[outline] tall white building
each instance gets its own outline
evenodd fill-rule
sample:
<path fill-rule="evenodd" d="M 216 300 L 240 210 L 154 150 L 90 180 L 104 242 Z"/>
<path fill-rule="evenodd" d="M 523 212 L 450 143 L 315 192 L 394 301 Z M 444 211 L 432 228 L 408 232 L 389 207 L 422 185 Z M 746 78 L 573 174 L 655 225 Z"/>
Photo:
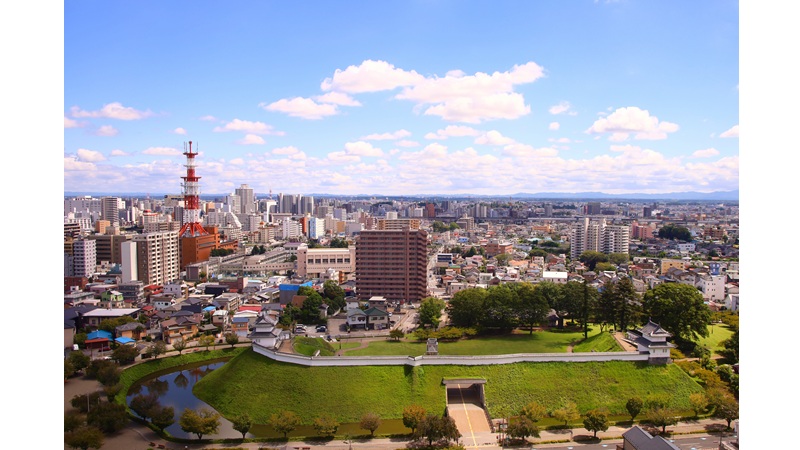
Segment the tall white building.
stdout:
<path fill-rule="evenodd" d="M 326 220 L 314 217 L 310 217 L 308 221 L 308 237 L 312 239 L 318 239 L 325 236 L 325 221 Z"/>
<path fill-rule="evenodd" d="M 97 264 L 96 247 L 96 240 L 80 239 L 72 242 L 72 253 L 65 255 L 65 276 L 78 277 L 89 277 L 95 272 Z"/>
<path fill-rule="evenodd" d="M 302 235 L 302 227 L 300 223 L 291 219 L 287 217 L 283 219 L 282 224 L 282 238 L 287 239 L 299 237 Z"/>
<path fill-rule="evenodd" d="M 179 231 L 165 231 L 161 232 L 147 233 L 135 236 L 132 241 L 136 243 L 137 279 L 141 281 L 146 285 L 155 284 L 165 284 L 178 279 L 180 274 Z"/>
<path fill-rule="evenodd" d="M 120 205 L 121 199 L 116 197 L 103 197 L 101 200 L 101 215 L 102 219 L 107 220 L 111 223 L 112 226 L 116 226 L 119 225 L 119 215 Z"/>
<path fill-rule="evenodd" d="M 242 214 L 255 214 L 256 210 L 256 207 L 254 190 L 246 184 L 242 184 L 240 187 L 235 190 L 235 195 L 239 197 L 240 206 L 238 212 Z"/>
<path fill-rule="evenodd" d="M 582 253 L 586 251 L 594 251 L 608 254 L 611 253 L 629 253 L 630 235 L 630 227 L 623 225 L 617 225 L 607 224 L 604 218 L 599 221 L 592 221 L 587 217 L 578 219 L 578 221 L 572 228 L 570 232 L 570 253 L 571 259 L 577 260 Z"/>

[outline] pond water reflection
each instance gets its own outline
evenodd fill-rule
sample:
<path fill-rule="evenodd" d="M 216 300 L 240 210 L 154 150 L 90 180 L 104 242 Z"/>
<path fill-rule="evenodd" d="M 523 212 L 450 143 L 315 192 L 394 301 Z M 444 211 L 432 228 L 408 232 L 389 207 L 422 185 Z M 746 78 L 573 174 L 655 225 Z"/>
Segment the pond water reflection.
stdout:
<path fill-rule="evenodd" d="M 204 376 L 217 368 L 221 367 L 225 361 L 207 363 L 199 363 L 172 369 L 168 372 L 158 372 L 139 381 L 130 388 L 126 401 L 129 406 L 132 398 L 139 394 L 146 395 L 152 392 L 158 395 L 160 406 L 171 406 L 175 412 L 175 423 L 164 429 L 173 437 L 195 439 L 196 435 L 184 432 L 178 423 L 180 415 L 187 408 L 197 409 L 204 408 L 215 410 L 206 403 L 195 397 L 192 390 L 196 382 Z M 403 424 L 401 419 L 381 420 L 381 426 L 376 430 L 376 434 L 398 434 L 411 432 Z M 241 433 L 233 429 L 232 424 L 221 416 L 219 431 L 215 434 L 202 437 L 211 439 L 234 438 L 241 438 Z M 281 433 L 276 432 L 271 426 L 264 424 L 254 424 L 246 437 L 265 438 L 283 437 Z M 352 436 L 368 434 L 368 432 L 360 428 L 358 423 L 340 424 L 337 434 L 342 435 L 348 434 Z M 316 436 L 316 431 L 310 426 L 301 426 L 289 434 L 289 437 L 302 436 Z"/>

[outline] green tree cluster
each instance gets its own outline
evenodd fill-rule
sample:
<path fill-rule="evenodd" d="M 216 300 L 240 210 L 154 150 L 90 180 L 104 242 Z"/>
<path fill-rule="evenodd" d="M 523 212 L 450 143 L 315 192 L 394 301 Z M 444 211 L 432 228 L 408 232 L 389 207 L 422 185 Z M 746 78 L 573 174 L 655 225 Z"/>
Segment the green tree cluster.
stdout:
<path fill-rule="evenodd" d="M 704 303 L 702 294 L 693 286 L 680 283 L 663 283 L 645 293 L 643 301 L 643 310 L 645 315 L 675 336 L 677 340 L 693 341 L 709 335 L 707 327 L 711 320 L 711 314 L 709 308 Z"/>
<path fill-rule="evenodd" d="M 435 328 L 438 327 L 445 304 L 443 300 L 433 297 L 427 297 L 421 301 L 419 312 L 419 322 L 423 325 L 429 325 Z"/>
<path fill-rule="evenodd" d="M 658 237 L 663 239 L 678 240 L 688 242 L 692 240 L 691 233 L 688 228 L 679 226 L 675 224 L 667 224 L 659 229 L 658 233 Z"/>
<path fill-rule="evenodd" d="M 220 415 L 217 413 L 207 408 L 201 408 L 197 410 L 186 408 L 181 415 L 179 419 L 179 424 L 182 430 L 187 433 L 195 434 L 199 441 L 205 435 L 209 435 L 217 433 L 220 425 Z"/>

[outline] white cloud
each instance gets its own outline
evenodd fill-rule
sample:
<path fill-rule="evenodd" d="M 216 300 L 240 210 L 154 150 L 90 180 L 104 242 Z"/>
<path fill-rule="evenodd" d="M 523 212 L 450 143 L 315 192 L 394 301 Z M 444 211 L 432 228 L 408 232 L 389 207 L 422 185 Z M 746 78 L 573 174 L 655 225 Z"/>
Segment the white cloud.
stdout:
<path fill-rule="evenodd" d="M 260 145 L 265 144 L 265 140 L 260 136 L 253 134 L 246 134 L 245 137 L 237 141 L 237 144 L 244 145 Z"/>
<path fill-rule="evenodd" d="M 110 155 L 113 156 L 127 156 L 130 155 L 126 152 L 122 150 L 119 149 L 115 149 L 111 151 Z"/>
<path fill-rule="evenodd" d="M 241 131 L 251 134 L 256 134 L 261 135 L 266 134 L 279 135 L 283 135 L 284 132 L 274 131 L 272 126 L 261 122 L 255 122 L 235 119 L 222 126 L 218 126 L 213 129 L 214 132 Z"/>
<path fill-rule="evenodd" d="M 361 103 L 350 96 L 344 93 L 340 92 L 329 92 L 323 95 L 314 98 L 321 103 L 329 103 L 338 105 L 343 106 L 362 106 Z"/>
<path fill-rule="evenodd" d="M 739 136 L 739 126 L 738 124 L 720 134 L 720 137 L 725 138 L 738 138 Z"/>
<path fill-rule="evenodd" d="M 460 125 L 450 125 L 442 129 L 438 130 L 434 133 L 427 133 L 425 136 L 426 139 L 434 139 L 441 140 L 450 137 L 478 136 L 481 132 L 471 127 Z"/>
<path fill-rule="evenodd" d="M 719 155 L 719 151 L 713 148 L 710 148 L 706 149 L 698 150 L 692 153 L 692 158 L 704 158 L 711 157 Z"/>
<path fill-rule="evenodd" d="M 353 155 L 357 156 L 372 157 L 380 157 L 384 155 L 382 149 L 374 147 L 370 143 L 362 141 L 358 141 L 356 142 L 349 142 L 345 144 L 345 154 L 349 156 Z"/>
<path fill-rule="evenodd" d="M 400 140 L 395 143 L 396 146 L 403 147 L 416 147 L 420 145 L 418 142 L 409 140 Z"/>
<path fill-rule="evenodd" d="M 180 155 L 183 153 L 179 150 L 174 148 L 168 147 L 151 147 L 146 149 L 141 153 L 150 155 L 173 156 Z"/>
<path fill-rule="evenodd" d="M 394 89 L 398 87 L 411 85 L 421 81 L 425 78 L 416 72 L 399 69 L 384 61 L 365 60 L 358 66 L 351 65 L 344 70 L 336 69 L 332 78 L 326 78 L 321 84 L 321 90 L 326 91 L 334 91 L 352 93 L 374 92 Z"/>
<path fill-rule="evenodd" d="M 174 134 L 185 135 L 187 134 L 187 132 L 184 128 L 180 127 L 179 127 L 177 128 L 176 128 L 172 131 Z"/>
<path fill-rule="evenodd" d="M 282 99 L 269 104 L 264 103 L 260 103 L 259 106 L 268 111 L 281 112 L 293 117 L 298 117 L 313 120 L 320 119 L 324 117 L 338 114 L 337 105 L 328 103 L 320 104 L 309 98 L 296 97 L 289 99 Z"/>
<path fill-rule="evenodd" d="M 243 166 L 245 163 L 244 159 L 240 158 L 235 158 L 229 161 L 230 166 L 231 165 L 238 166 Z"/>
<path fill-rule="evenodd" d="M 80 160 L 86 162 L 97 162 L 106 160 L 105 156 L 100 152 L 81 148 L 77 150 L 77 155 Z"/>
<path fill-rule="evenodd" d="M 395 140 L 410 136 L 411 134 L 410 132 L 404 129 L 389 133 L 380 133 L 372 134 L 364 136 L 359 139 L 366 140 Z"/>
<path fill-rule="evenodd" d="M 95 130 L 94 134 L 98 136 L 114 136 L 116 135 L 120 132 L 112 126 L 110 125 L 104 125 Z"/>
<path fill-rule="evenodd" d="M 109 118 L 121 120 L 139 120 L 153 115 L 153 113 L 149 111 L 142 111 L 129 107 L 124 107 L 120 102 L 114 102 L 104 105 L 99 111 L 85 111 L 76 106 L 71 107 L 71 116 L 77 118 Z"/>
<path fill-rule="evenodd" d="M 289 155 L 297 153 L 301 150 L 293 146 L 288 146 L 286 147 L 281 147 L 272 149 L 272 154 L 281 155 Z"/>
<path fill-rule="evenodd" d="M 560 129 L 560 124 L 557 122 L 551 122 L 548 127 L 549 130 L 556 131 Z"/>
<path fill-rule="evenodd" d="M 204 121 L 217 121 L 217 120 L 214 116 L 210 115 L 207 115 L 200 117 L 199 120 Z"/>
<path fill-rule="evenodd" d="M 548 139 L 548 142 L 560 143 L 562 144 L 571 143 L 571 140 L 568 138 L 563 137 L 561 138 L 555 138 L 557 139 L 552 138 Z"/>
<path fill-rule="evenodd" d="M 548 111 L 551 115 L 566 114 L 573 116 L 578 114 L 574 111 L 570 111 L 571 106 L 569 102 L 563 101 L 558 104 L 550 107 Z"/>
<path fill-rule="evenodd" d="M 558 156 L 558 150 L 550 147 L 538 148 L 538 149 L 526 144 L 516 143 L 511 144 L 503 147 L 503 154 L 521 158 L 546 158 Z"/>
<path fill-rule="evenodd" d="M 349 155 L 344 151 L 338 151 L 336 152 L 332 152 L 327 155 L 328 162 L 335 164 L 355 163 L 360 161 L 360 157 L 356 155 Z"/>
<path fill-rule="evenodd" d="M 89 171 L 97 169 L 94 163 L 89 162 L 79 161 L 73 157 L 64 157 L 64 171 Z"/>
<path fill-rule="evenodd" d="M 81 124 L 77 121 L 69 118 L 65 116 L 64 119 L 64 128 L 76 128 L 81 126 Z"/>
<path fill-rule="evenodd" d="M 511 144 L 516 142 L 515 140 L 504 136 L 496 130 L 492 130 L 475 139 L 475 143 L 477 144 L 495 146 L 501 146 Z"/>
<path fill-rule="evenodd" d="M 649 111 L 641 109 L 637 107 L 623 107 L 618 109 L 606 117 L 598 119 L 586 132 L 592 134 L 611 133 L 609 140 L 617 142 L 627 140 L 633 132 L 634 138 L 642 140 L 654 140 L 665 139 L 668 133 L 676 132 L 679 128 L 678 124 L 668 122 L 659 122 L 658 118 L 649 114 Z"/>

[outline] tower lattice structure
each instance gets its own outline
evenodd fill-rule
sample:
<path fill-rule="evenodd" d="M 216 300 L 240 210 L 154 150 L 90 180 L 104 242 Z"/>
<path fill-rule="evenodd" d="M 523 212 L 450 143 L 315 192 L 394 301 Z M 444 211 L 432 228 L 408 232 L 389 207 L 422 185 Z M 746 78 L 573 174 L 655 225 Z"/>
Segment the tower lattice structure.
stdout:
<path fill-rule="evenodd" d="M 195 169 L 195 158 L 198 154 L 192 152 L 192 141 L 188 141 L 188 151 L 185 144 L 185 150 L 183 154 L 187 157 L 185 166 L 187 170 L 186 176 L 182 177 L 183 181 L 184 204 L 183 224 L 179 232 L 179 237 L 195 237 L 209 234 L 203 227 L 200 222 L 199 195 L 199 183 L 200 177 L 196 176 Z"/>

